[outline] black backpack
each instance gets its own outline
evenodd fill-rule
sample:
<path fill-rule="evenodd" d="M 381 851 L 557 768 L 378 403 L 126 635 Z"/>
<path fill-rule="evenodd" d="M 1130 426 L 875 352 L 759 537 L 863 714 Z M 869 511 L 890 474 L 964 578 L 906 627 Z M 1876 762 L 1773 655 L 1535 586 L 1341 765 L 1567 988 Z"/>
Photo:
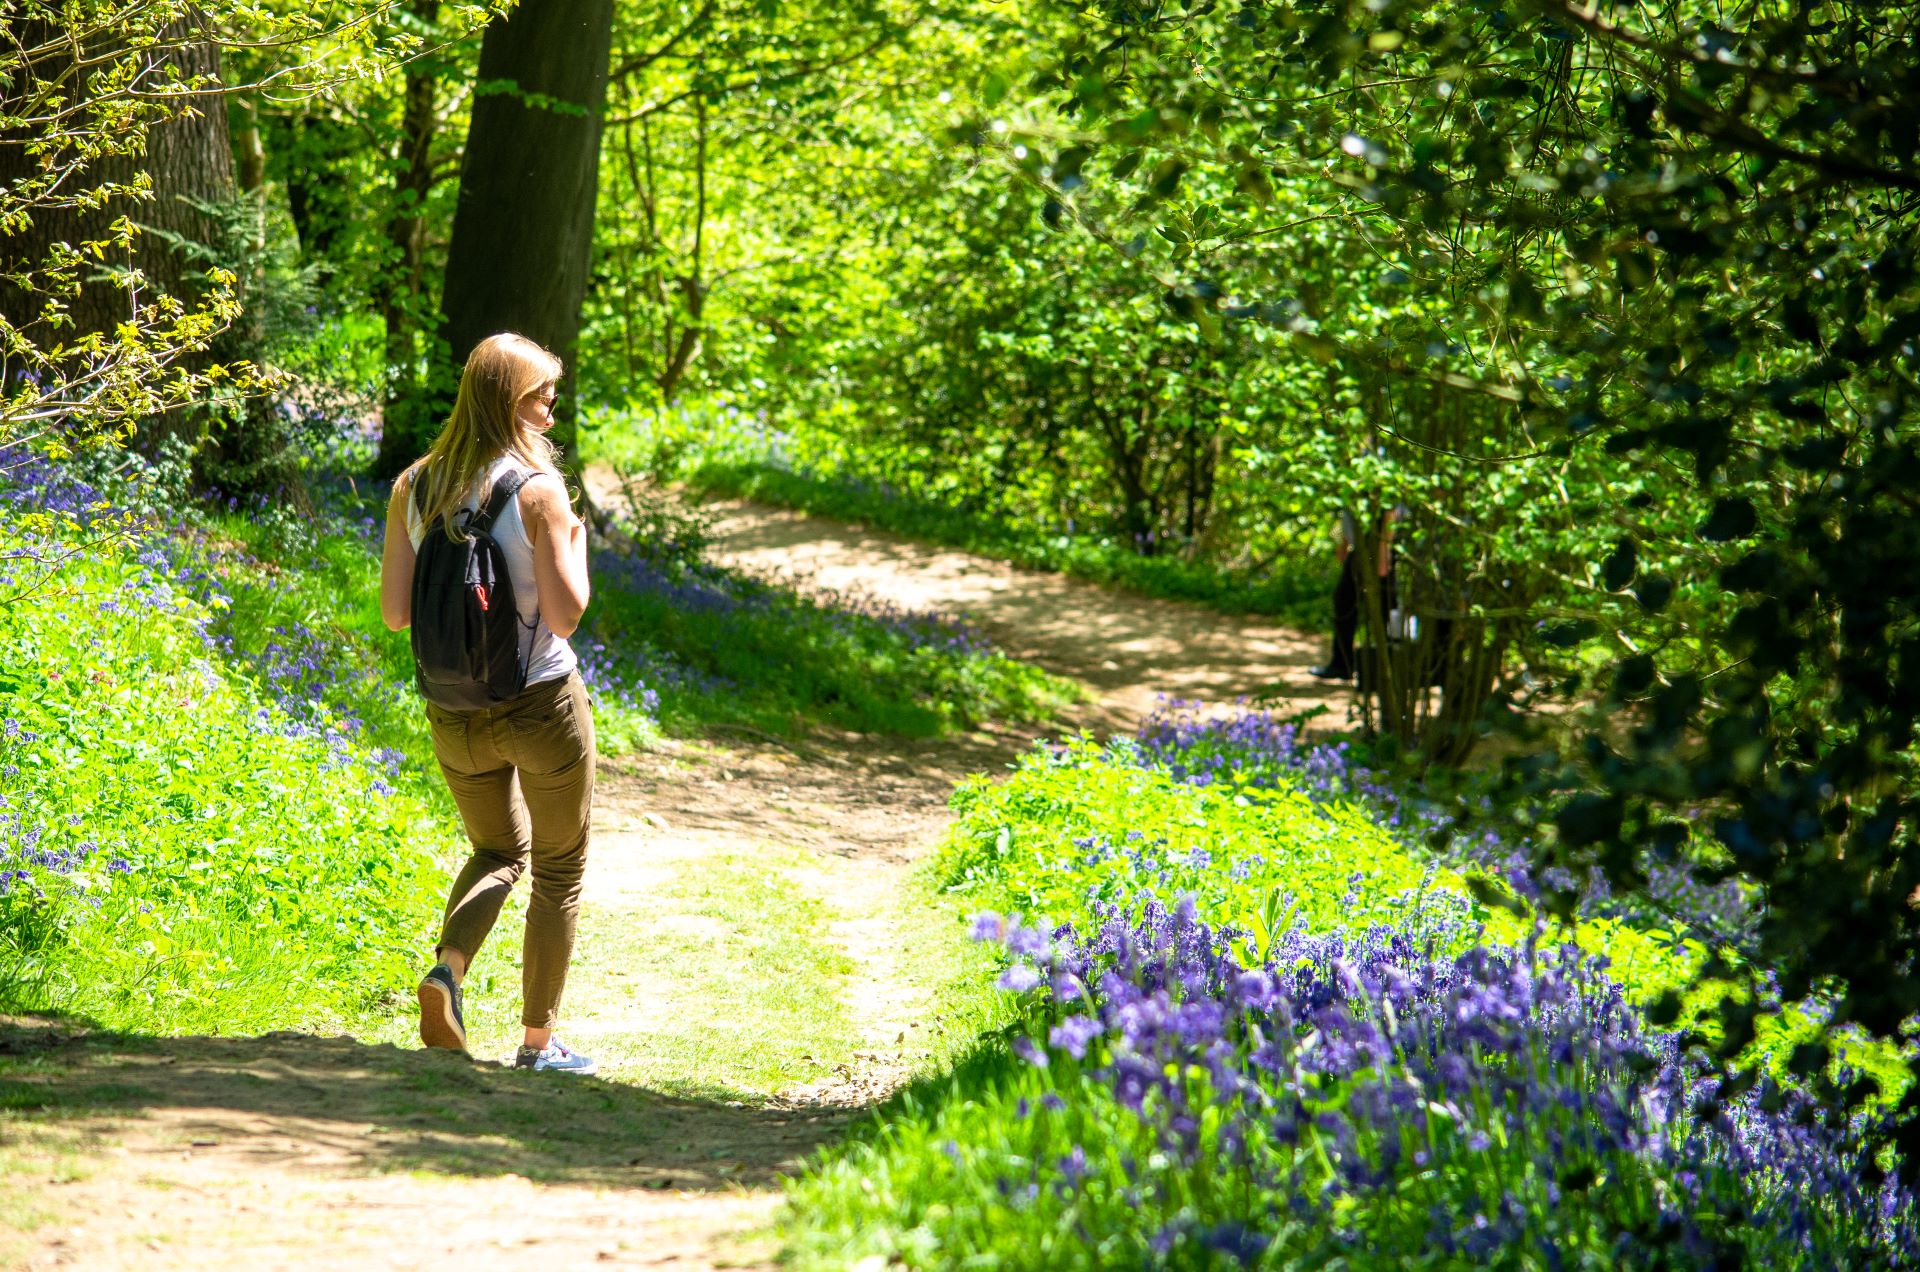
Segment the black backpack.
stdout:
<path fill-rule="evenodd" d="M 450 710 L 468 710 L 495 705 L 519 695 L 526 686 L 530 640 L 523 646 L 523 631 L 504 550 L 492 534 L 494 523 L 532 474 L 520 469 L 499 478 L 484 506 L 476 512 L 463 509 L 453 514 L 461 538 L 449 538 L 443 520 L 425 527 L 413 571 L 411 639 L 418 689 L 429 702 Z M 424 523 L 427 481 L 423 469 L 414 477 L 414 507 Z"/>

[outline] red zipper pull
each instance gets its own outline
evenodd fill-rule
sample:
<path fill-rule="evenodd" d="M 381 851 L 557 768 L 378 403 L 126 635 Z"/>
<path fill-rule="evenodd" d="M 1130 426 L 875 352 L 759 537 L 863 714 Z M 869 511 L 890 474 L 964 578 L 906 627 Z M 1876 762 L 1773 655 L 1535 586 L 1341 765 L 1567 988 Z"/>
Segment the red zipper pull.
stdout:
<path fill-rule="evenodd" d="M 489 611 L 489 591 L 482 585 L 478 583 L 471 585 L 483 612 Z"/>

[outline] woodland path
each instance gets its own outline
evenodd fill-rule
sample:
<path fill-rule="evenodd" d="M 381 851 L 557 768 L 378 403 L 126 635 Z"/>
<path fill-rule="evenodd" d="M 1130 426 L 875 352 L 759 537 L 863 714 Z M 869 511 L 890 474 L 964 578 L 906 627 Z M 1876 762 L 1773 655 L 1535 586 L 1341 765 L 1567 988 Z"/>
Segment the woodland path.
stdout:
<path fill-rule="evenodd" d="M 795 747 L 747 738 L 679 744 L 603 762 L 580 948 L 563 1035 L 602 1061 L 602 1077 L 553 1082 L 416 1048 L 405 1003 L 390 1035 L 371 1040 L 281 1033 L 253 1039 L 98 1035 L 44 1020 L 0 1021 L 0 1056 L 22 1066 L 0 1088 L 0 1103 L 45 1110 L 0 1144 L 0 1265 L 21 1267 L 490 1268 L 587 1264 L 656 1268 L 760 1267 L 770 1263 L 781 1178 L 924 1063 L 936 1018 L 927 969 L 910 956 L 919 923 L 903 888 L 908 868 L 938 840 L 953 783 L 973 772 L 999 772 L 1041 733 L 1131 729 L 1163 693 L 1218 702 L 1283 682 L 1286 713 L 1326 702 L 1341 720 L 1345 698 L 1304 674 L 1322 641 L 1188 604 L 1151 600 L 740 500 L 710 502 L 718 559 L 826 588 L 863 590 L 908 606 L 965 614 L 1004 650 L 1087 683 L 1090 699 L 1044 730 L 997 727 L 925 741 L 816 736 Z M 682 968 L 688 950 L 731 948 L 752 938 L 712 895 L 757 871 L 820 909 L 819 937 L 844 955 L 837 1053 L 788 1055 L 777 1081 L 724 1072 L 733 1031 L 767 1028 Z M 508 1051 L 511 1018 L 469 987 L 476 1057 Z M 517 924 L 511 911 L 483 958 L 507 963 Z M 493 980 L 501 999 L 516 998 L 518 973 L 504 965 Z"/>

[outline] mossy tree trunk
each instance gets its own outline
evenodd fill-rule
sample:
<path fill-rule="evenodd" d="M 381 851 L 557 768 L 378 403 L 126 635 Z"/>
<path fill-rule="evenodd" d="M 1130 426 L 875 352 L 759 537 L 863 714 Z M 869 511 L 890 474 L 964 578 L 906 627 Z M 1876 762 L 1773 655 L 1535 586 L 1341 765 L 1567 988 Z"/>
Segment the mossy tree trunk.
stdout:
<path fill-rule="evenodd" d="M 73 325 L 48 338 L 70 341 L 76 334 L 109 333 L 135 319 L 135 307 L 145 299 L 131 291 L 118 271 L 135 268 L 146 277 L 148 288 L 187 300 L 197 292 L 200 269 L 167 241 L 167 234 L 198 243 L 210 242 L 216 228 L 194 203 L 222 203 L 234 199 L 235 186 L 226 103 L 218 98 L 201 98 L 175 116 L 146 126 L 143 147 L 137 137 L 125 152 L 102 155 L 74 173 L 62 198 L 49 197 L 17 231 L 0 237 L 0 271 L 27 274 L 43 269 L 58 244 L 80 245 L 112 238 L 110 226 L 123 215 L 148 231 L 134 236 L 130 253 L 83 274 L 81 287 L 65 304 Z M 29 93 L 28 81 L 85 83 L 88 65 L 105 59 L 111 47 L 84 47 L 70 42 L 59 25 L 37 20 L 9 23 L 9 35 L 27 55 L 25 71 L 11 91 Z M 171 66 L 183 80 L 219 75 L 219 48 L 195 38 L 187 23 L 178 23 L 163 34 L 164 43 L 150 54 L 157 65 Z M 10 186 L 39 174 L 42 160 L 29 147 L 45 137 L 16 133 L 0 136 L 0 187 Z M 0 285 L 0 304 L 11 323 L 39 328 L 44 296 Z M 151 198 L 112 197 L 99 207 L 74 207 L 81 192 L 130 184 L 142 170 L 151 175 Z"/>
<path fill-rule="evenodd" d="M 613 7 L 611 0 L 527 0 L 505 17 L 493 20 L 485 33 L 441 303 L 449 368 L 457 368 L 478 341 L 497 331 L 512 330 L 543 344 L 571 366 L 590 272 L 600 144 L 611 51 Z M 571 454 L 576 418 L 568 382 L 553 439 Z M 441 384 L 441 395 L 450 395 L 451 383 Z"/>

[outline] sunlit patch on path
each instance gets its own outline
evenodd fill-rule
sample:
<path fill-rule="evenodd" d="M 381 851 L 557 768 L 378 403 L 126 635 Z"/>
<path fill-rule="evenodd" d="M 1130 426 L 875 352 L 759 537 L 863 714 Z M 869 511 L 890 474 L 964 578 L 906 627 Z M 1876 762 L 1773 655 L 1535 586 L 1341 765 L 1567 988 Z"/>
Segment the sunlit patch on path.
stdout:
<path fill-rule="evenodd" d="M 1287 713 L 1327 705 L 1335 722 L 1344 722 L 1348 692 L 1307 675 L 1307 668 L 1325 659 L 1324 638 L 1307 636 L 1257 616 L 1226 615 L 1194 603 L 1127 595 L 1058 574 L 1038 572 L 869 529 L 739 500 L 719 499 L 705 505 L 714 515 L 714 556 L 730 565 L 785 575 L 828 590 L 866 590 L 904 607 L 952 612 L 969 619 L 1006 652 L 1085 682 L 1096 690 L 1095 700 L 1073 712 L 1073 722 L 1101 733 L 1135 727 L 1162 694 L 1217 703 L 1265 691 L 1284 701 Z"/>

